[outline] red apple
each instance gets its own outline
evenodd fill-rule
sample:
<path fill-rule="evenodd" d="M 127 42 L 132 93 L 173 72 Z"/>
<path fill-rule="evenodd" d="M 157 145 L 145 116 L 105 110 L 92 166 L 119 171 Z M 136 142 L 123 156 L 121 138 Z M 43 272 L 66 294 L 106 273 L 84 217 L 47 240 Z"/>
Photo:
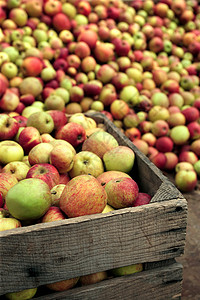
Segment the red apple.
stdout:
<path fill-rule="evenodd" d="M 1 115 L 0 113 L 0 141 L 4 140 L 13 139 L 16 134 L 17 134 L 19 127 L 18 121 L 13 118 L 7 115 L 2 113 Z"/>
<path fill-rule="evenodd" d="M 107 203 L 107 195 L 104 189 L 96 178 L 90 175 L 79 175 L 70 180 L 67 184 L 61 195 L 60 201 L 59 203 L 61 210 L 65 212 L 68 217 L 74 217 L 93 214 L 97 213 L 101 213 L 105 207 Z"/>
<path fill-rule="evenodd" d="M 51 222 L 55 221 L 62 220 L 66 219 L 65 215 L 62 212 L 59 207 L 53 206 L 51 206 L 42 218 L 41 221 L 41 223 Z"/>
<path fill-rule="evenodd" d="M 34 127 L 25 127 L 21 132 L 19 136 L 19 143 L 22 147 L 24 150 L 27 155 L 32 148 L 40 143 L 41 143 L 41 137 L 39 131 Z"/>
<path fill-rule="evenodd" d="M 26 178 L 37 178 L 42 180 L 47 183 L 50 189 L 52 189 L 55 185 L 59 184 L 59 173 L 57 169 L 52 165 L 47 163 L 38 163 L 40 164 L 36 164 L 30 168 L 27 174 Z"/>
<path fill-rule="evenodd" d="M 152 197 L 148 194 L 147 193 L 139 192 L 137 197 L 133 203 L 133 207 L 144 205 L 148 204 L 149 203 L 150 203 Z"/>
<path fill-rule="evenodd" d="M 54 122 L 54 129 L 56 130 L 60 127 L 65 125 L 67 122 L 67 118 L 64 112 L 57 110 L 47 110 L 49 111 L 45 111 L 49 114 L 50 114 Z"/>
<path fill-rule="evenodd" d="M 21 66 L 22 71 L 25 76 L 31 76 L 35 77 L 39 75 L 41 72 L 43 68 L 43 63 L 39 58 L 35 57 L 26 57 L 23 61 L 22 65 Z"/>
<path fill-rule="evenodd" d="M 159 137 L 156 141 L 155 146 L 158 151 L 161 152 L 165 153 L 166 152 L 171 152 L 173 148 L 173 142 L 171 138 L 167 136 L 162 136 L 164 137 Z"/>
<path fill-rule="evenodd" d="M 84 127 L 79 124 L 72 122 L 71 123 L 67 123 L 67 124 L 59 128 L 55 135 L 56 139 L 62 139 L 68 142 L 74 147 L 76 147 L 80 145 L 85 141 L 86 137 L 86 133 Z"/>

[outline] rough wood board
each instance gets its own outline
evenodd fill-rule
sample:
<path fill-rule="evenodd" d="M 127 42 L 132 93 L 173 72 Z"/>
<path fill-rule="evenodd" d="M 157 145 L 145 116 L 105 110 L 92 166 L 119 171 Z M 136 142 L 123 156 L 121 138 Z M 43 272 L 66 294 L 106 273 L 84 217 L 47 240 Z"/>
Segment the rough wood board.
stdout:
<path fill-rule="evenodd" d="M 37 300 L 83 300 L 98 300 L 107 299 L 114 300 L 118 299 L 129 300 L 135 299 L 133 300 L 160 300 L 179 299 L 181 294 L 182 276 L 182 264 L 175 263 L 170 266 L 155 269 L 133 274 L 128 276 L 124 276 L 103 281 L 99 283 L 83 287 L 79 287 L 69 290 L 65 292 L 55 293 L 40 297 L 36 297 Z"/>
<path fill-rule="evenodd" d="M 0 233 L 0 244 L 1 262 L 0 273 L 1 277 L 0 284 L 1 295 L 15 288 L 20 290 L 74 277 L 136 263 L 141 263 L 154 261 L 158 261 L 180 256 L 184 252 L 187 212 L 187 204 L 185 199 L 175 199 L 175 200 L 165 201 L 161 203 L 154 203 L 134 208 L 123 209 L 102 215 L 85 216 L 72 219 L 24 227 Z"/>

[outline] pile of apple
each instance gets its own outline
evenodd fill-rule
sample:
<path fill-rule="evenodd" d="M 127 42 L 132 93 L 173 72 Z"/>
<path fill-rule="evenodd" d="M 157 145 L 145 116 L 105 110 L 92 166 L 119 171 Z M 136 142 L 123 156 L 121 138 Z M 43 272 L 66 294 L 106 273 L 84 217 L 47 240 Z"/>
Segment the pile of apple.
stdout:
<path fill-rule="evenodd" d="M 23 127 L 35 126 L 34 122 L 27 122 L 31 115 L 37 112 L 57 113 L 55 128 L 66 123 L 65 114 L 83 113 L 90 110 L 103 112 L 146 156 L 161 170 L 175 172 L 175 183 L 182 192 L 192 191 L 197 186 L 197 180 L 200 175 L 200 126 L 199 122 L 200 96 L 199 76 L 200 72 L 200 8 L 197 0 L 162 0 L 157 3 L 151 0 L 136 0 L 125 3 L 120 0 L 68 0 L 0 0 L 0 106 L 1 119 L 0 128 L 0 140 L 16 139 Z M 49 127 L 53 126 L 50 120 Z"/>

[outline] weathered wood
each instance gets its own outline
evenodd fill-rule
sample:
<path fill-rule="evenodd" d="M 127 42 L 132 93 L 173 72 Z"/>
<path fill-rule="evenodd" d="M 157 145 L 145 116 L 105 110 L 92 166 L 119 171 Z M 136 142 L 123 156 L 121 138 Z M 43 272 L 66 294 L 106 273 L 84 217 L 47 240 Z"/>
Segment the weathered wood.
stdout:
<path fill-rule="evenodd" d="M 79 287 L 63 292 L 57 293 L 53 293 L 48 295 L 44 295 L 40 297 L 36 297 L 37 300 L 95 300 L 109 299 L 112 300 L 118 299 L 135 300 L 162 300 L 177 299 L 181 296 L 182 274 L 182 268 L 181 264 L 175 263 L 174 264 L 164 267 L 141 272 L 126 276 L 124 276 L 103 281 L 99 283 L 83 287 Z"/>
<path fill-rule="evenodd" d="M 183 199 L 175 199 L 159 203 L 154 203 L 139 207 L 122 209 L 111 213 L 80 217 L 61 221 L 24 227 L 0 233 L 1 265 L 0 272 L 1 276 L 0 287 L 1 294 L 5 293 L 14 289 L 19 290 L 78 276 L 132 264 L 163 260 L 179 256 L 184 252 L 186 228 L 187 202 Z"/>

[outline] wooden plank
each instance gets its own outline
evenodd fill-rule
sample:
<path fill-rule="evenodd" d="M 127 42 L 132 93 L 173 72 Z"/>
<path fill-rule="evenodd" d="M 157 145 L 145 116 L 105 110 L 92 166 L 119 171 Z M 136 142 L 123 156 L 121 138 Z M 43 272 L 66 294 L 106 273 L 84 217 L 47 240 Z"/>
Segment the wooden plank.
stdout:
<path fill-rule="evenodd" d="M 0 279 L 0 290 L 2 294 L 16 290 L 20 290 L 62 280 L 131 264 L 158 261 L 180 256 L 184 250 L 186 229 L 187 211 L 187 203 L 185 199 L 175 199 L 158 203 L 154 203 L 134 208 L 127 208 L 105 214 L 100 214 L 75 218 L 71 219 L 19 228 L 12 230 L 0 232 L 0 250 L 1 256 Z"/>
<path fill-rule="evenodd" d="M 36 297 L 36 300 L 82 300 L 97 300 L 108 299 L 113 300 L 117 299 L 136 300 L 152 300 L 160 300 L 179 299 L 181 295 L 182 277 L 182 265 L 177 263 L 172 264 L 172 265 L 164 267 L 141 272 L 142 273 L 136 273 L 131 275 L 114 278 L 100 282 L 95 284 L 82 287 L 78 287 L 64 292 L 54 293 L 44 296 L 40 297 Z"/>

